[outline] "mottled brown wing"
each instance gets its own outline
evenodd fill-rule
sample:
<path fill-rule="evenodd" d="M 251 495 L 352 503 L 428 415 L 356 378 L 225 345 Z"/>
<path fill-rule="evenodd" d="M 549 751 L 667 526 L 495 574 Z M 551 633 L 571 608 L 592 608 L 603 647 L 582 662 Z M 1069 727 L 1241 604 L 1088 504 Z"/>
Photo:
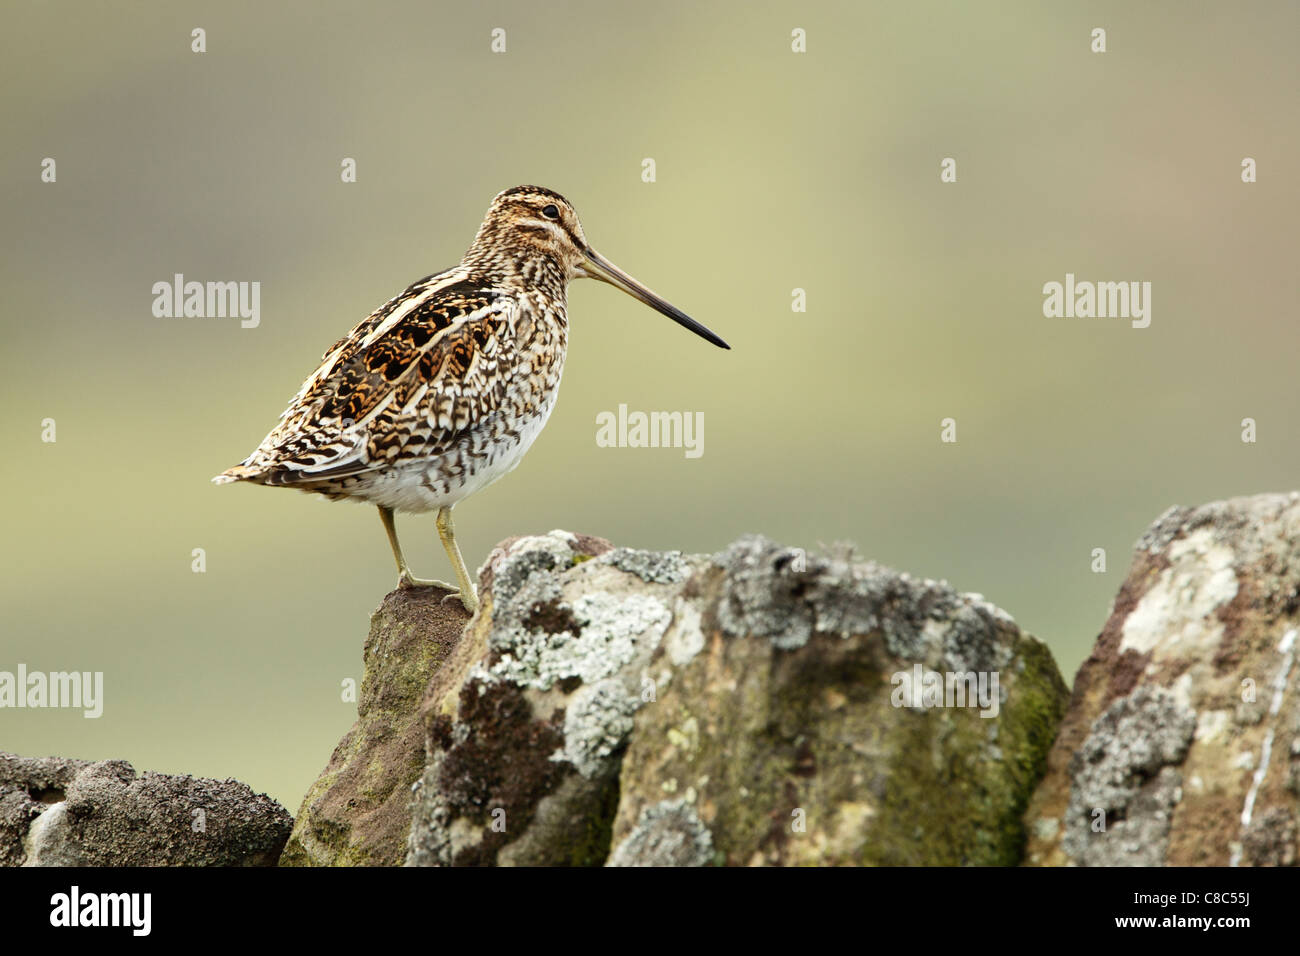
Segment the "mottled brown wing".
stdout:
<path fill-rule="evenodd" d="M 421 281 L 374 313 L 326 353 L 318 370 L 309 378 L 273 430 L 245 464 L 261 470 L 260 480 L 273 484 L 308 484 L 386 467 L 401 459 L 436 455 L 469 426 L 501 405 L 509 382 L 500 372 L 513 361 L 515 345 L 511 324 L 515 300 L 467 279 L 457 277 L 454 270 Z"/>

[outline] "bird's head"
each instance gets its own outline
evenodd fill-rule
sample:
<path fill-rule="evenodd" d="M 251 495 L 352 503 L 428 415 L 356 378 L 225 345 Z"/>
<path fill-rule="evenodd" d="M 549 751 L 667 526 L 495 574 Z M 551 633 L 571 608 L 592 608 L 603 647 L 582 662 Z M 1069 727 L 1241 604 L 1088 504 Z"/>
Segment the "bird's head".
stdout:
<path fill-rule="evenodd" d="M 559 280 L 565 284 L 575 278 L 593 278 L 613 285 L 721 348 L 730 348 L 721 338 L 598 254 L 587 241 L 580 220 L 572 204 L 560 194 L 538 186 L 518 186 L 499 193 L 492 202 L 465 261 L 494 270 L 516 274 L 526 280 L 540 281 L 542 270 L 535 269 L 536 263 L 549 263 L 559 268 Z"/>

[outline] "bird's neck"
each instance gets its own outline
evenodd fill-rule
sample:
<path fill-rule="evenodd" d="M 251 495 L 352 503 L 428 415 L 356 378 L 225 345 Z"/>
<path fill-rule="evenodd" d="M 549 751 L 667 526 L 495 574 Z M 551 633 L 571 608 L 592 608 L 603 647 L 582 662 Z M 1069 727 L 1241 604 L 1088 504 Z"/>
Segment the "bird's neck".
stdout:
<path fill-rule="evenodd" d="M 531 291 L 561 301 L 565 299 L 570 276 L 561 260 L 547 250 L 535 247 L 481 247 L 476 243 L 465 255 L 461 264 L 472 273 L 482 276 L 489 283 L 522 292 Z"/>

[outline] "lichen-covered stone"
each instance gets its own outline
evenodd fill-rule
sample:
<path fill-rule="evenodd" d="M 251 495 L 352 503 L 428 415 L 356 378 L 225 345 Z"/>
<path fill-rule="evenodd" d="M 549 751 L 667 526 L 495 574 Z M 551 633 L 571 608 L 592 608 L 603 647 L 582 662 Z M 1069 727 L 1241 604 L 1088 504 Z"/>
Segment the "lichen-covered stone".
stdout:
<path fill-rule="evenodd" d="M 669 603 L 673 584 L 652 579 L 672 579 L 663 562 L 629 560 L 631 572 L 597 558 L 612 550 L 606 541 L 556 531 L 548 535 L 514 539 L 495 550 L 483 572 L 482 608 L 461 645 L 467 650 L 439 671 L 426 699 L 429 764 L 417 787 L 408 862 L 415 865 L 599 865 L 607 856 L 617 796 L 618 757 L 632 726 L 631 715 L 641 703 L 639 675 L 672 619 Z"/>
<path fill-rule="evenodd" d="M 644 866 L 705 866 L 714 862 L 711 833 L 700 818 L 694 806 L 682 799 L 662 801 L 642 809 L 635 826 L 612 853 L 607 865 L 617 867 Z"/>
<path fill-rule="evenodd" d="M 557 864 L 661 865 L 823 863 L 1015 863 L 1025 840 L 1020 819 L 1065 705 L 1066 691 L 1047 649 L 984 599 L 839 554 L 809 555 L 751 536 L 713 557 L 633 551 L 563 532 L 504 542 L 483 569 L 482 609 L 449 659 L 438 670 L 424 702 L 429 763 L 417 786 L 407 862 L 414 865 Z M 997 673 L 990 707 L 897 706 L 895 676 L 916 666 L 939 672 Z"/>
<path fill-rule="evenodd" d="M 433 673 L 458 645 L 468 616 L 459 601 L 436 588 L 398 589 L 387 595 L 373 616 L 363 652 L 364 671 L 358 699 L 356 722 L 336 747 L 327 766 L 306 794 L 279 865 L 399 865 L 405 857 L 411 810 L 411 788 L 423 771 L 425 760 L 424 726 L 418 711 Z"/>
<path fill-rule="evenodd" d="M 86 762 L 54 758 L 26 758 L 0 752 L 0 864 L 34 866 L 273 866 L 288 836 L 293 821 L 287 811 L 269 797 L 255 793 L 243 783 L 146 772 L 140 775 L 125 761 Z"/>
<path fill-rule="evenodd" d="M 1296 816 L 1300 806 L 1300 701 L 1296 614 L 1300 607 L 1300 493 L 1235 498 L 1197 508 L 1169 508 L 1137 542 L 1133 562 L 1092 653 L 1077 675 L 1071 704 L 1026 817 L 1031 836 L 1026 862 L 1041 865 L 1291 865 L 1297 858 Z"/>
<path fill-rule="evenodd" d="M 645 581 L 653 583 L 678 583 L 684 579 L 690 568 L 680 552 L 657 552 L 625 548 L 614 548 L 596 560 L 613 565 L 620 570 L 637 575 Z"/>
<path fill-rule="evenodd" d="M 1196 725 L 1195 713 L 1172 693 L 1160 687 L 1143 686 L 1115 702 L 1094 722 L 1089 735 L 1071 761 L 1072 787 L 1064 825 L 1066 851 L 1075 862 L 1086 865 L 1160 865 L 1167 854 L 1171 816 L 1181 793 L 1182 777 L 1177 768 L 1187 753 Z M 1091 840 L 1095 827 L 1105 824 L 1107 840 Z"/>

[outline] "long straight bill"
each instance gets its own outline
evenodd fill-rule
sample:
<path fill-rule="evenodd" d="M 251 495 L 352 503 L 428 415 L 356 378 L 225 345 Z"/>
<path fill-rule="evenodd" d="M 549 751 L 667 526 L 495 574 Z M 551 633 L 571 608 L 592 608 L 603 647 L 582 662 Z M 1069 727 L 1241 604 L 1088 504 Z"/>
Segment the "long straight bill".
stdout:
<path fill-rule="evenodd" d="M 593 277 L 608 282 L 720 348 L 729 349 L 729 345 L 715 333 L 668 302 L 594 251 L 589 248 L 583 251 L 587 260 L 586 271 Z"/>

